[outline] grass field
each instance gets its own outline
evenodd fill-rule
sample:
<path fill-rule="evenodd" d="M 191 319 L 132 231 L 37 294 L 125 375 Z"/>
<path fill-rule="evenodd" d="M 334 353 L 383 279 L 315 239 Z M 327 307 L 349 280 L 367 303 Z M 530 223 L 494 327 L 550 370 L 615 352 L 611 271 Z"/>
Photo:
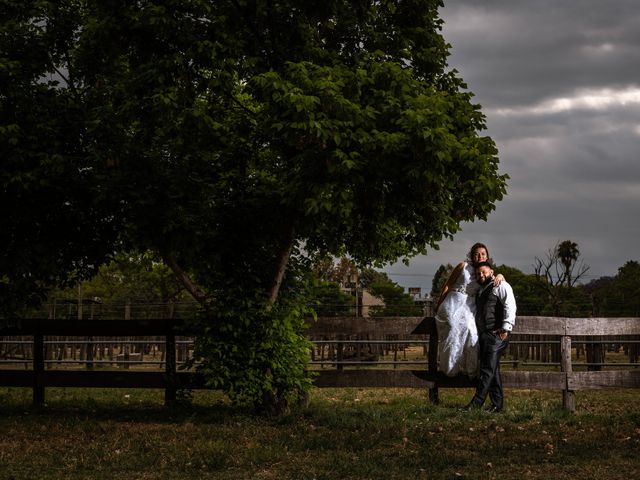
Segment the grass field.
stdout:
<path fill-rule="evenodd" d="M 189 404 L 169 411 L 162 407 L 163 391 L 119 390 L 47 389 L 47 405 L 39 410 L 30 409 L 30 389 L 0 388 L 0 479 L 318 479 L 546 479 L 634 479 L 640 474 L 640 396 L 636 390 L 620 390 L 577 392 L 577 414 L 563 412 L 560 392 L 507 390 L 507 408 L 503 414 L 465 413 L 458 410 L 472 396 L 469 390 L 441 389 L 441 406 L 429 405 L 425 391 L 397 389 L 315 389 L 307 408 L 277 419 L 256 417 L 231 407 L 218 392 L 195 392 Z"/>

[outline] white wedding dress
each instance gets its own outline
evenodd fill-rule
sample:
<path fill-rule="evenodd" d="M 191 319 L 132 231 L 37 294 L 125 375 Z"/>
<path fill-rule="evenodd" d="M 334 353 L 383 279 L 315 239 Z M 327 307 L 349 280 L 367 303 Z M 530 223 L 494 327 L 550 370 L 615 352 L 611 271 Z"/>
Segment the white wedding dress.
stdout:
<path fill-rule="evenodd" d="M 459 276 L 449 290 L 447 295 L 438 309 L 435 317 L 439 340 L 439 369 L 447 375 L 452 376 L 463 374 L 476 377 L 478 366 L 478 335 L 475 320 L 475 295 L 480 286 L 475 280 L 475 274 L 473 266 L 466 262 Z"/>

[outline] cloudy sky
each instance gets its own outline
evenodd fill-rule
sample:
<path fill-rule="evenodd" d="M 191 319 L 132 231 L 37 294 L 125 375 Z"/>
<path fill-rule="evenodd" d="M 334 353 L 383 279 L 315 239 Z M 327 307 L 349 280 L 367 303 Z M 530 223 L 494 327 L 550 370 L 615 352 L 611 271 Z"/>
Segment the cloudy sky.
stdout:
<path fill-rule="evenodd" d="M 459 262 L 474 242 L 487 243 L 495 260 L 532 273 L 535 256 L 542 257 L 560 241 L 570 239 L 578 244 L 583 261 L 591 267 L 584 281 L 606 275 L 614 275 L 627 260 L 640 260 L 640 3 L 636 0 L 446 0 L 440 16 L 445 20 L 444 37 L 452 46 L 449 65 L 458 70 L 487 117 L 488 133 L 496 142 L 500 153 L 500 170 L 511 177 L 507 195 L 486 222 L 466 223 L 453 241 L 443 240 L 440 250 L 412 260 L 409 268 L 397 263 L 385 269 L 394 281 L 405 287 L 422 287 L 423 292 L 430 290 L 433 275 L 440 264 Z"/>

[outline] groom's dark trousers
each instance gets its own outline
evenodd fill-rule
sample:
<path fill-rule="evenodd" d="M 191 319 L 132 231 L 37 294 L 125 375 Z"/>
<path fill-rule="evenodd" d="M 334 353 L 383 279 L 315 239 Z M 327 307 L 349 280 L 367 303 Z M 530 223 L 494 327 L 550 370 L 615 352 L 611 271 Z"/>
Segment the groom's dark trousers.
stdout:
<path fill-rule="evenodd" d="M 503 392 L 500 368 L 500 359 L 502 355 L 509 343 L 510 333 L 503 342 L 498 335 L 486 330 L 480 332 L 479 341 L 480 350 L 479 355 L 479 376 L 475 394 L 471 402 L 475 406 L 480 407 L 484 402 L 488 394 L 491 401 L 492 405 L 501 410 L 503 406 Z"/>

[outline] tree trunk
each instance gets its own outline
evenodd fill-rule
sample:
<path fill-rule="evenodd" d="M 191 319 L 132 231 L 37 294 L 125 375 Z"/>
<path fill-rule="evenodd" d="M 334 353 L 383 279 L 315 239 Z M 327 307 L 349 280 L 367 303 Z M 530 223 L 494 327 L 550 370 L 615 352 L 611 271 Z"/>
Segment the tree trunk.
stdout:
<path fill-rule="evenodd" d="M 270 309 L 276 302 L 289 259 L 293 248 L 295 231 L 293 225 L 290 225 L 284 233 L 276 261 L 276 263 L 270 287 L 268 293 L 268 305 Z"/>

